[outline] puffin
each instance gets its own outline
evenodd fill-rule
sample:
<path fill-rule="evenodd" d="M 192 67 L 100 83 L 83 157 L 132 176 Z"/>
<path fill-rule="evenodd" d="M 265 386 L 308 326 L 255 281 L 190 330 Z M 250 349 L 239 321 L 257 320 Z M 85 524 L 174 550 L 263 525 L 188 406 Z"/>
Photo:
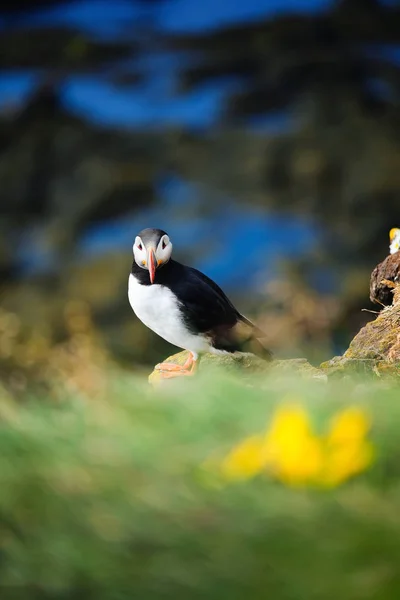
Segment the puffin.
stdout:
<path fill-rule="evenodd" d="M 396 283 L 400 283 L 400 228 L 392 228 L 389 233 L 389 238 L 390 242 L 389 249 L 389 254 L 385 260 L 376 266 L 371 275 L 370 284 L 370 300 L 379 305 L 388 306 L 393 303 L 393 291 Z"/>
<path fill-rule="evenodd" d="M 259 355 L 268 360 L 272 360 L 272 354 L 259 340 L 267 336 L 247 318 L 238 311 L 219 286 L 210 278 L 195 268 L 179 263 L 171 258 L 173 247 L 169 236 L 164 230 L 153 228 L 145 228 L 136 236 L 133 246 L 133 261 L 128 286 L 128 296 L 131 307 L 138 318 L 149 328 L 168 342 L 190 353 L 183 366 L 164 362 L 155 367 L 165 379 L 195 374 L 201 355 L 205 353 L 232 353 L 243 348 L 244 342 L 255 339 Z M 239 335 L 239 325 L 243 325 L 246 330 L 246 340 Z"/>

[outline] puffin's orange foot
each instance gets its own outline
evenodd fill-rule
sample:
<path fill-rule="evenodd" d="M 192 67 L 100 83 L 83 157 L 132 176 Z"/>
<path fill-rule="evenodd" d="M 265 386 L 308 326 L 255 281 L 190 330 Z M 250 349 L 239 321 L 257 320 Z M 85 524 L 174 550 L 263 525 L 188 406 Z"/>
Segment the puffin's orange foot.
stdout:
<path fill-rule="evenodd" d="M 162 379 L 166 379 L 175 378 L 183 376 L 192 376 L 195 374 L 195 370 L 181 370 L 179 371 L 169 371 L 171 372 L 161 371 L 160 374 L 160 378 Z"/>
<path fill-rule="evenodd" d="M 165 379 L 182 376 L 189 376 L 194 375 L 197 369 L 197 361 L 195 361 L 192 354 L 190 353 L 188 358 L 183 365 L 179 365 L 171 363 L 161 363 L 156 365 L 155 369 L 160 371 L 160 376 Z"/>
<path fill-rule="evenodd" d="M 165 372 L 175 372 L 185 370 L 183 365 L 181 365 L 170 363 L 160 363 L 155 366 L 155 369 L 158 370 Z"/>

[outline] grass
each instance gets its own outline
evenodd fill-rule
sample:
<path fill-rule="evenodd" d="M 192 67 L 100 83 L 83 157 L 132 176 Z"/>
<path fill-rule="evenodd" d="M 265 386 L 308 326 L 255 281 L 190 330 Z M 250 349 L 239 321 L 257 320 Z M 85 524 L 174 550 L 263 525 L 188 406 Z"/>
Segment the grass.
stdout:
<path fill-rule="evenodd" d="M 116 373 L 110 375 L 106 396 L 95 401 L 74 395 L 55 405 L 47 398 L 32 397 L 17 405 L 5 398 L 0 404 L 0 598 L 59 599 L 211 599 L 338 600 L 392 600 L 400 595 L 400 445 L 397 438 L 400 425 L 399 388 L 370 380 L 339 381 L 327 384 L 311 381 L 266 379 L 251 388 L 231 378 L 217 377 L 176 382 L 155 390 L 139 379 Z M 316 436 L 324 436 L 332 416 L 349 406 L 359 407 L 373 423 L 367 438 L 374 446 L 375 461 L 355 476 L 330 489 L 309 484 L 290 486 L 265 472 L 241 481 L 222 480 L 204 466 L 211 455 L 217 464 L 242 441 L 265 430 L 279 408 L 290 402 L 298 402 L 310 417 Z"/>

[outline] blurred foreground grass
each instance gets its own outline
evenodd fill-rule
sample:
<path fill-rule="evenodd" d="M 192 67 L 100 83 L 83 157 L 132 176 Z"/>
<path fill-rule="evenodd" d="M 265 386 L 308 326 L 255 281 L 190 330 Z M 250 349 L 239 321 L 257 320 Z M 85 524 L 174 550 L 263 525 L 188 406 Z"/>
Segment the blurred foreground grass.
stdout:
<path fill-rule="evenodd" d="M 368 599 L 392 600 L 400 596 L 400 447 L 397 436 L 400 425 L 399 388 L 367 380 L 329 382 L 265 379 L 252 388 L 237 380 L 213 376 L 175 382 L 154 390 L 142 379 L 110 370 L 104 395 L 90 399 L 77 392 L 56 401 L 32 394 L 16 404 L 5 392 L 0 403 L 0 598 L 34 598 L 157 599 L 174 598 L 307 600 Z M 350 415 L 359 415 L 355 434 L 374 451 L 355 473 L 326 485 L 315 485 L 312 477 L 284 478 L 266 468 L 244 469 L 244 477 L 235 477 L 250 456 L 239 452 L 242 444 L 265 431 L 275 432 L 283 422 L 284 438 L 278 452 L 292 451 L 290 465 L 307 465 L 314 455 L 295 440 L 326 440 L 349 430 L 333 428 Z M 233 453 L 239 449 L 238 462 Z"/>

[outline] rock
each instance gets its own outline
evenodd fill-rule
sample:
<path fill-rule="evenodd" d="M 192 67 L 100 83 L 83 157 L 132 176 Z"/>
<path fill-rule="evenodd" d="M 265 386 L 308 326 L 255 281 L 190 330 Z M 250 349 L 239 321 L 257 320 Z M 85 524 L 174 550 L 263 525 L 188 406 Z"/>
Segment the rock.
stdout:
<path fill-rule="evenodd" d="M 391 254 L 372 271 L 370 282 L 370 300 L 375 303 L 380 305 L 389 306 L 395 303 L 394 294 L 395 283 L 398 279 L 400 274 L 400 251 Z"/>
<path fill-rule="evenodd" d="M 323 382 L 327 380 L 326 374 L 319 368 L 312 366 L 306 359 L 298 358 L 299 359 L 274 360 L 270 365 L 270 372 L 279 375 L 290 375 L 294 374 L 307 379 L 315 379 Z"/>
<path fill-rule="evenodd" d="M 242 372 L 254 374 L 266 371 L 268 369 L 269 363 L 250 353 L 240 353 L 238 352 L 233 354 L 221 355 L 206 354 L 202 356 L 199 366 L 199 372 L 212 371 L 221 368 L 229 372 L 236 372 L 240 369 Z M 167 357 L 163 362 L 182 365 L 186 362 L 189 353 L 186 350 Z M 154 369 L 149 378 L 150 384 L 156 384 L 161 382 L 162 378 L 159 371 Z"/>
<path fill-rule="evenodd" d="M 324 370 L 328 378 L 347 378 L 357 376 L 363 376 L 364 379 L 368 376 L 382 378 L 396 378 L 400 376 L 400 363 L 391 363 L 385 360 L 380 360 L 369 358 L 347 358 L 346 355 L 332 359 L 321 364 L 321 369 Z"/>
<path fill-rule="evenodd" d="M 366 324 L 354 338 L 344 356 L 345 358 L 370 359 L 379 361 L 400 362 L 400 305 L 397 304 L 386 308 L 380 312 L 377 318 L 373 321 Z"/>
<path fill-rule="evenodd" d="M 298 374 L 302 377 L 317 379 L 326 380 L 326 374 L 321 370 L 312 366 L 306 359 L 297 359 L 266 361 L 253 354 L 249 353 L 235 352 L 237 353 L 222 355 L 206 354 L 202 356 L 199 366 L 199 372 L 214 372 L 220 370 L 227 372 L 235 373 L 239 372 L 247 378 L 255 374 L 268 373 L 287 376 L 288 375 Z M 188 357 L 188 351 L 183 351 L 171 356 L 164 360 L 164 362 L 183 365 Z M 155 385 L 163 381 L 158 370 L 154 370 L 149 377 L 149 383 Z"/>
<path fill-rule="evenodd" d="M 385 308 L 380 312 L 375 320 L 366 324 L 353 339 L 343 357 L 336 357 L 329 361 L 322 363 L 321 367 L 329 377 L 342 376 L 354 374 L 368 374 L 379 377 L 385 376 L 400 377 L 400 286 L 396 285 L 394 291 L 394 304 Z"/>
<path fill-rule="evenodd" d="M 345 356 L 339 356 L 332 359 L 321 364 L 321 367 L 329 377 L 343 377 L 349 375 L 353 375 L 360 374 L 364 375 L 371 374 L 376 375 L 377 361 L 373 359 L 346 358 Z"/>

